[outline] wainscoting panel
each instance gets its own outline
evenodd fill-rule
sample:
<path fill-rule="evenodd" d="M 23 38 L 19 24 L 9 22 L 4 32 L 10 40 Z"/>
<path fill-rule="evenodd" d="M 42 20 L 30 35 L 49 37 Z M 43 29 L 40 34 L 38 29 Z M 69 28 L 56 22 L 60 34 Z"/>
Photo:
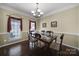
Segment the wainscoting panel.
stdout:
<path fill-rule="evenodd" d="M 64 35 L 63 44 L 69 46 L 73 48 L 77 48 L 78 50 L 79 46 L 79 36 L 77 35 L 67 34 L 63 33 L 66 35 Z M 61 33 L 57 33 L 55 34 L 59 37 L 57 37 L 57 42 L 60 42 L 60 39 Z"/>
<path fill-rule="evenodd" d="M 27 32 L 22 32 L 21 37 L 22 38 L 15 40 L 17 39 L 12 40 L 10 40 L 14 38 L 10 38 L 10 34 L 8 33 L 0 33 L 0 46 L 5 46 L 9 44 L 13 43 L 17 42 L 15 43 L 20 42 L 26 40 L 28 40 L 28 37 Z"/>

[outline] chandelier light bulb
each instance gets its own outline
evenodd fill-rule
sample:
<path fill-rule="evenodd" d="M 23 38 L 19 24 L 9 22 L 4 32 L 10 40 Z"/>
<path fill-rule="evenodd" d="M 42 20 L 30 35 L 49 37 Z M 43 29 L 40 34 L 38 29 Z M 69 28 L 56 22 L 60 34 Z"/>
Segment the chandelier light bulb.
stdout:
<path fill-rule="evenodd" d="M 38 4 L 40 3 L 36 3 L 36 9 L 30 12 L 34 15 L 33 16 L 37 18 L 37 17 L 41 17 L 44 13 L 41 11 L 42 10 L 38 8 Z"/>
<path fill-rule="evenodd" d="M 34 13 L 36 12 L 32 11 L 30 12 Z"/>
<path fill-rule="evenodd" d="M 38 15 L 39 17 L 41 16 L 39 15 Z"/>
<path fill-rule="evenodd" d="M 39 9 L 36 11 L 41 12 L 41 10 Z"/>
<path fill-rule="evenodd" d="M 40 14 L 45 14 L 42 12 L 40 12 Z"/>
<path fill-rule="evenodd" d="M 37 14 L 32 14 L 35 16 Z"/>

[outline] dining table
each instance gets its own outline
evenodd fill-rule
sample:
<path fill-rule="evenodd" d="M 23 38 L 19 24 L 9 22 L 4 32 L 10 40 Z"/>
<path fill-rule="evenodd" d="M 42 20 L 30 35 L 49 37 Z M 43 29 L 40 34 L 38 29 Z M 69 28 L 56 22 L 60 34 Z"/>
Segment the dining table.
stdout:
<path fill-rule="evenodd" d="M 56 43 L 57 38 L 56 34 L 55 36 L 51 36 L 41 35 L 41 38 L 37 39 L 41 41 L 45 44 L 45 47 L 49 48 L 52 42 L 55 40 Z"/>
<path fill-rule="evenodd" d="M 33 41 L 34 43 L 40 41 L 44 43 L 45 47 L 49 48 L 52 42 L 55 40 L 56 43 L 57 38 L 56 34 L 55 36 L 49 36 L 43 35 L 38 33 L 38 35 L 42 36 L 40 37 L 35 37 L 35 34 L 34 34 L 30 37 L 36 40 Z M 38 44 L 39 44 L 39 43 L 38 42 Z"/>

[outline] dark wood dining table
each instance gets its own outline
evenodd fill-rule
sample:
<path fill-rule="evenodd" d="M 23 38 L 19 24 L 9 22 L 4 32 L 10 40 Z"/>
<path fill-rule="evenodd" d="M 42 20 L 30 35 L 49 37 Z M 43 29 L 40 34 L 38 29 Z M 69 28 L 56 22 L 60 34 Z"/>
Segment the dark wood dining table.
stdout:
<path fill-rule="evenodd" d="M 42 36 L 39 40 L 43 42 L 44 42 L 46 47 L 49 48 L 51 44 L 53 41 L 53 40 L 57 40 L 57 36 L 51 37 L 52 36 L 47 36 L 45 35 L 42 39 Z"/>
<path fill-rule="evenodd" d="M 41 37 L 41 38 L 38 37 L 36 38 L 35 35 L 31 36 L 32 38 L 38 39 L 33 42 L 38 42 L 38 40 L 44 43 L 45 45 L 45 47 L 49 48 L 53 40 L 57 40 L 57 36 L 51 37 L 52 36 L 41 35 L 40 33 Z M 50 39 L 47 39 L 48 38 Z"/>

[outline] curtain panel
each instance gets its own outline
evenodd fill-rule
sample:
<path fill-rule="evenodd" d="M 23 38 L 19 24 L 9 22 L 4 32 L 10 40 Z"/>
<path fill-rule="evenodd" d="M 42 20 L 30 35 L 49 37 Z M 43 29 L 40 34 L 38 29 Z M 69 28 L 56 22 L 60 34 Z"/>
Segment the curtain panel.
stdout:
<path fill-rule="evenodd" d="M 20 29 L 22 32 L 22 25 L 23 27 L 22 22 L 22 18 L 18 18 L 9 16 L 8 18 L 7 27 L 7 32 L 10 32 L 11 30 L 11 19 L 18 20 L 19 20 L 21 25 L 20 24 Z"/>

